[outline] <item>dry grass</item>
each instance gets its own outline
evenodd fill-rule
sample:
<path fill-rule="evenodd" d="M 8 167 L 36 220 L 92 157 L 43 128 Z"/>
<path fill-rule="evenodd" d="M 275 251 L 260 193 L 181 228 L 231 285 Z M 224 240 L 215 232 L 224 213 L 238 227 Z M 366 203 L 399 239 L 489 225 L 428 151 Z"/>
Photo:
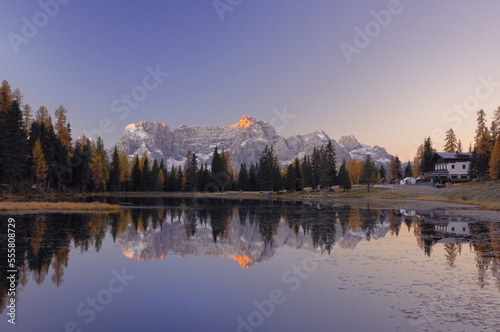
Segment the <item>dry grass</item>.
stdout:
<path fill-rule="evenodd" d="M 96 202 L 88 203 L 60 202 L 54 203 L 56 202 L 0 202 L 0 211 L 23 211 L 48 210 L 52 211 L 57 210 L 85 211 L 101 211 L 118 210 L 120 205 L 113 205 L 105 203 Z"/>

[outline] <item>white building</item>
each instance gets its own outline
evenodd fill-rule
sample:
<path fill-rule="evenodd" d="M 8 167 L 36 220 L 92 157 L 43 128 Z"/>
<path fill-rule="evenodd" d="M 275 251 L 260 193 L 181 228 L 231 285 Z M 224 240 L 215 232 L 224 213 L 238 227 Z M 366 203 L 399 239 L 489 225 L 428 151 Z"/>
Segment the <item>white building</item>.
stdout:
<path fill-rule="evenodd" d="M 434 171 L 423 173 L 421 177 L 425 180 L 432 181 L 437 183 L 469 181 L 469 170 L 472 153 L 449 153 L 442 152 L 438 153 L 435 153 L 432 158 L 432 162 L 434 166 Z"/>

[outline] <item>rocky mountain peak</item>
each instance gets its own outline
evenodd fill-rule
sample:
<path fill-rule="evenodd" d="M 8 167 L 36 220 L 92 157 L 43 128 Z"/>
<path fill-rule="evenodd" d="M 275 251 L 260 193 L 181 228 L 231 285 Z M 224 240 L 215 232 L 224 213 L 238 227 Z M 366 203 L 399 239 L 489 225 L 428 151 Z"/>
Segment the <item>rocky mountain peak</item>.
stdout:
<path fill-rule="evenodd" d="M 342 136 L 339 140 L 339 144 L 343 145 L 346 148 L 350 150 L 363 148 L 363 146 L 357 139 L 354 135 L 350 135 L 348 136 Z"/>
<path fill-rule="evenodd" d="M 172 130 L 164 123 L 144 121 L 126 126 L 122 136 L 116 144 L 118 150 L 124 152 L 131 161 L 136 154 L 142 156 L 145 152 L 150 159 L 164 160 L 169 168 L 171 165 L 178 166 L 183 164 L 188 151 L 195 152 L 200 163 L 211 162 L 214 147 L 229 151 L 233 168 L 238 169 L 243 162 L 248 165 L 258 163 L 261 152 L 266 145 L 273 147 L 281 166 L 291 163 L 296 158 L 302 159 L 306 155 L 311 155 L 315 147 L 327 144 L 331 140 L 336 151 L 337 163 L 340 164 L 344 159 L 347 163 L 350 159 L 364 160 L 369 153 L 378 167 L 382 163 L 388 169 L 391 157 L 383 148 L 373 147 L 359 143 L 355 136 L 343 136 L 338 143 L 332 139 L 321 129 L 306 135 L 296 135 L 286 138 L 278 135 L 274 126 L 268 122 L 244 115 L 238 123 L 222 127 L 212 126 L 190 126 L 182 125 L 178 128 Z"/>
<path fill-rule="evenodd" d="M 245 129 L 251 125 L 256 123 L 257 120 L 254 118 L 250 116 L 246 115 L 244 115 L 239 122 L 231 126 L 234 127 L 239 127 Z"/>

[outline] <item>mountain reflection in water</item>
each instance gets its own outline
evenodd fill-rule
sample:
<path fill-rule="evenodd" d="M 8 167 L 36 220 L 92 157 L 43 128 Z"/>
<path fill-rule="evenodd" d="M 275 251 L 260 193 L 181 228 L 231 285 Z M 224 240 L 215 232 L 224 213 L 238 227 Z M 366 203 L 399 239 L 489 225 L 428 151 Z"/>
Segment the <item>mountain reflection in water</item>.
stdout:
<path fill-rule="evenodd" d="M 30 281 L 39 285 L 49 281 L 58 286 L 64 283 L 64 273 L 69 264 L 68 257 L 70 251 L 78 251 L 83 254 L 90 250 L 100 252 L 105 236 L 111 236 L 114 242 L 120 245 L 125 257 L 137 260 L 160 260 L 170 255 L 187 256 L 216 256 L 234 260 L 244 269 L 270 260 L 279 248 L 285 247 L 330 255 L 335 246 L 344 249 L 353 249 L 362 241 L 372 241 L 389 235 L 397 237 L 402 227 L 413 233 L 423 255 L 431 257 L 435 244 L 443 245 L 447 264 L 452 268 L 464 249 L 475 253 L 478 281 L 483 284 L 487 274 L 491 273 L 496 283 L 496 288 L 500 290 L 500 227 L 498 223 L 474 221 L 431 211 L 410 211 L 389 209 L 353 208 L 347 205 L 337 206 L 323 206 L 293 202 L 278 202 L 244 201 L 213 199 L 202 206 L 189 199 L 170 198 L 136 202 L 129 208 L 122 209 L 119 213 L 101 213 L 71 214 L 61 213 L 16 215 L 17 287 L 17 295 Z M 4 274 L 7 270 L 6 259 L 1 259 L 0 267 L 0 313 L 5 311 L 8 285 Z M 5 254 L 7 242 L 3 237 L 1 251 Z M 0 227 L 6 229 L 6 218 L 2 218 Z"/>

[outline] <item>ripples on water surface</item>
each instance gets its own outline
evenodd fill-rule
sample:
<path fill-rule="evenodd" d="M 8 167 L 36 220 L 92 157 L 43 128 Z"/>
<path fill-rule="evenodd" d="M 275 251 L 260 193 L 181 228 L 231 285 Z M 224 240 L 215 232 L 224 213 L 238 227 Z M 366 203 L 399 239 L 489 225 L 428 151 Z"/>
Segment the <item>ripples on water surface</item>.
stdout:
<path fill-rule="evenodd" d="M 0 260 L 0 293 L 1 331 L 199 331 L 500 331 L 500 224 L 447 213 L 443 210 L 415 210 L 356 208 L 345 205 L 322 206 L 297 203 L 222 200 L 214 199 L 195 202 L 188 199 L 132 199 L 120 213 L 52 214 L 15 214 L 18 277 L 16 327 L 7 323 L 7 303 L 6 258 Z M 6 257 L 7 236 L 2 232 L 2 257 Z M 2 215 L 1 230 L 7 229 L 7 217 Z"/>

